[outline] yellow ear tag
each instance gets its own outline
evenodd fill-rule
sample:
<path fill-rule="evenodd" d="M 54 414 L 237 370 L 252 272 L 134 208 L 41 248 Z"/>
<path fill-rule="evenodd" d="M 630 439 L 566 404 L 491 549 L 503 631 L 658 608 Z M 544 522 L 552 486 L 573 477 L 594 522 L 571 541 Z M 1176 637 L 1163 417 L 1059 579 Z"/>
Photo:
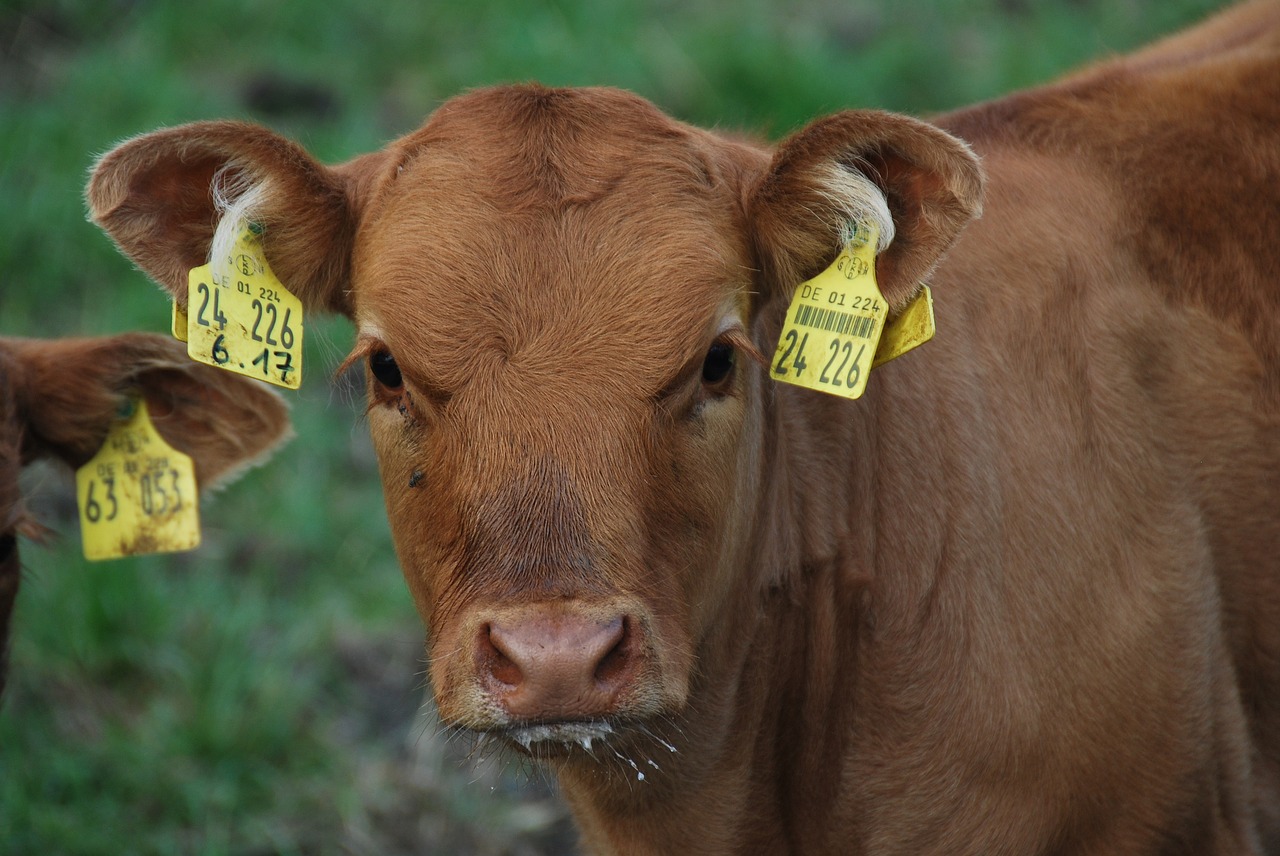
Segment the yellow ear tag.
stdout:
<path fill-rule="evenodd" d="M 188 342 L 188 336 L 187 332 L 189 324 L 187 313 L 185 308 L 179 305 L 176 300 L 172 304 L 172 314 L 171 327 L 172 335 L 179 341 L 184 342 Z"/>
<path fill-rule="evenodd" d="M 144 399 L 130 401 L 130 412 L 114 424 L 98 454 L 76 472 L 76 482 L 84 555 L 94 561 L 138 554 L 173 552 L 194 549 L 201 541 L 197 487 L 191 458 L 169 446 L 154 428 Z"/>
<path fill-rule="evenodd" d="M 222 268 L 226 272 L 218 275 L 210 264 L 192 269 L 189 274 L 187 339 L 189 354 L 194 360 L 296 390 L 301 384 L 302 365 L 303 314 L 300 300 L 285 288 L 271 271 L 254 228 L 246 225 L 242 230 Z"/>
<path fill-rule="evenodd" d="M 876 368 L 932 339 L 936 331 L 931 290 L 927 285 L 922 285 L 921 289 L 898 316 L 887 325 L 872 363 L 872 369 Z"/>
<path fill-rule="evenodd" d="M 827 270 L 798 286 L 786 316 L 770 372 L 773 379 L 855 400 L 863 394 L 874 356 L 884 328 L 887 304 L 875 281 L 875 251 L 879 233 L 874 224 L 859 224 L 858 232 Z"/>

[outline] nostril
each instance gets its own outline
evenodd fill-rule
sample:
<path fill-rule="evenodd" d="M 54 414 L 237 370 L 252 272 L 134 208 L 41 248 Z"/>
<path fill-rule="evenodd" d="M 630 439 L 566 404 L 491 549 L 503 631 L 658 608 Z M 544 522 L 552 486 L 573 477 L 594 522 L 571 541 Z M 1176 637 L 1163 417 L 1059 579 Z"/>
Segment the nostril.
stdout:
<path fill-rule="evenodd" d="M 628 652 L 630 637 L 630 620 L 625 617 L 616 620 L 615 636 L 610 640 L 612 644 L 606 643 L 607 649 L 599 661 L 594 671 L 594 679 L 601 684 L 611 684 L 626 672 L 629 664 Z"/>
<path fill-rule="evenodd" d="M 486 624 L 481 629 L 477 647 L 479 657 L 482 661 L 482 673 L 486 672 L 498 681 L 512 687 L 518 687 L 524 678 L 519 666 L 514 662 L 508 652 L 504 650 L 501 634 L 495 632 L 491 625 Z"/>

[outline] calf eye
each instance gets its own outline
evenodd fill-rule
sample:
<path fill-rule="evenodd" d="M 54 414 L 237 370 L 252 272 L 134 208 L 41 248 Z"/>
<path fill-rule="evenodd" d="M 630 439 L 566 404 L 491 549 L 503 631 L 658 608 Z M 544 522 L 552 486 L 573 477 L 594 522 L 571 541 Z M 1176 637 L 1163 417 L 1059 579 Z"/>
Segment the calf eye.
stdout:
<path fill-rule="evenodd" d="M 377 351 L 370 355 L 369 360 L 370 369 L 375 378 L 380 384 L 389 389 L 396 389 L 402 386 L 403 382 L 401 372 L 393 356 L 388 351 Z"/>
<path fill-rule="evenodd" d="M 713 386 L 722 383 L 732 372 L 735 362 L 735 350 L 733 346 L 725 342 L 718 341 L 712 344 L 705 358 L 702 370 L 702 378 L 705 385 Z"/>

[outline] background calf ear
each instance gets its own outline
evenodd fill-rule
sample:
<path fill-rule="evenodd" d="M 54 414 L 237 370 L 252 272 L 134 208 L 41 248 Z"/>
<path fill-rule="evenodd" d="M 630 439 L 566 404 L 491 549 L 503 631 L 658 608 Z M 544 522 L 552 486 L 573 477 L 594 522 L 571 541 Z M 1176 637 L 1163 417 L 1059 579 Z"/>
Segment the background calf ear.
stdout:
<path fill-rule="evenodd" d="M 364 173 L 378 166 L 367 157 L 346 168 L 330 169 L 318 163 L 300 146 L 257 125 L 230 121 L 198 123 L 154 132 L 125 142 L 103 157 L 94 168 L 86 194 L 90 215 L 142 269 L 186 304 L 188 270 L 208 262 L 210 245 L 221 214 L 215 198 L 215 182 L 233 202 L 246 192 L 259 194 L 249 217 L 263 228 L 263 248 L 275 274 L 309 308 L 351 313 L 346 287 L 356 216 L 347 186 L 368 182 Z"/>
<path fill-rule="evenodd" d="M 133 333 L 104 338 L 47 340 L 0 339 L 0 349 L 13 369 L 16 421 L 22 430 L 22 456 L 25 461 L 44 456 L 59 457 L 75 468 L 84 464 L 98 451 L 127 396 L 136 392 L 145 396 L 154 426 L 170 445 L 193 458 L 197 480 L 202 490 L 233 477 L 244 468 L 263 459 L 291 435 L 288 410 L 281 397 L 263 385 L 221 369 L 194 362 L 187 355 L 185 345 L 162 335 Z"/>
<path fill-rule="evenodd" d="M 963 142 L 926 123 L 898 115 L 867 111 L 847 111 L 816 121 L 780 144 L 769 168 L 753 188 L 748 203 L 758 248 L 769 281 L 789 299 L 792 288 L 827 267 L 839 252 L 848 219 L 864 211 L 877 192 L 886 204 L 894 225 L 893 241 L 877 257 L 877 278 L 881 291 L 895 311 L 908 301 L 967 222 L 981 212 L 982 175 L 976 158 Z"/>

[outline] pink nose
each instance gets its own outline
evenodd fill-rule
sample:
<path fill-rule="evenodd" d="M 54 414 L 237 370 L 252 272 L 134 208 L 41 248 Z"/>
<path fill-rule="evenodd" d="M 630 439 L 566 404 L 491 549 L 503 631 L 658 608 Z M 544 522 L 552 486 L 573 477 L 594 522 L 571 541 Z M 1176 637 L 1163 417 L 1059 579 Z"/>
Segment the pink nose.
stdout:
<path fill-rule="evenodd" d="M 614 712 L 620 697 L 635 675 L 641 632 L 627 616 L 598 619 L 567 613 L 547 614 L 531 613 L 485 624 L 477 643 L 477 665 L 492 697 L 515 719 L 531 721 L 577 720 L 604 717 Z"/>

